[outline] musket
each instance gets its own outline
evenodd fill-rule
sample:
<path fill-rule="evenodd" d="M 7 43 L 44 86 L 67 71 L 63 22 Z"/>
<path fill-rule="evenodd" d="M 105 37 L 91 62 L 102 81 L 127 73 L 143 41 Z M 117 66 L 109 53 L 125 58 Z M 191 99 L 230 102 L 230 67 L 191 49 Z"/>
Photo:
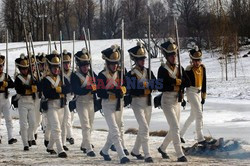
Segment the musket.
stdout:
<path fill-rule="evenodd" d="M 8 81 L 9 77 L 8 79 L 9 75 L 8 77 L 8 28 L 6 31 L 6 56 L 5 60 L 6 68 L 6 73 L 5 78 L 8 83 Z M 8 97 L 9 92 L 8 94 L 8 88 L 5 88 L 5 97 L 8 98 Z"/>
<path fill-rule="evenodd" d="M 29 64 L 29 68 L 32 80 L 33 82 L 35 80 L 32 69 L 32 62 L 29 48 L 28 43 L 28 38 L 26 30 L 25 24 L 23 24 L 25 36 L 26 47 L 28 58 Z"/>
<path fill-rule="evenodd" d="M 75 62 L 74 58 L 75 52 L 75 31 L 73 31 L 73 55 L 72 62 L 73 60 L 72 65 L 72 72 L 74 72 L 75 68 Z"/>
<path fill-rule="evenodd" d="M 85 40 L 85 44 L 88 54 L 89 52 L 90 60 L 90 72 L 91 70 L 90 74 L 93 80 L 93 84 L 96 84 L 96 82 L 93 70 L 91 51 L 90 42 L 90 33 L 89 28 L 87 32 L 88 32 L 88 37 L 86 34 L 85 28 L 83 27 L 84 38 Z M 95 112 L 100 110 L 101 114 L 103 115 L 103 114 L 100 109 L 102 108 L 99 108 L 99 105 L 102 105 L 100 104 L 100 100 L 95 92 L 94 94 L 93 92 L 93 96 L 94 108 Z M 88 39 L 88 43 L 87 41 Z"/>
<path fill-rule="evenodd" d="M 88 54 L 89 52 L 89 50 L 87 41 L 87 37 L 86 32 L 84 27 L 83 26 L 83 30 L 84 36 L 85 46 L 87 50 Z"/>
<path fill-rule="evenodd" d="M 89 51 L 88 49 L 90 56 L 90 62 L 91 76 L 93 80 L 93 83 L 96 84 L 96 81 L 94 75 L 93 68 L 92 64 L 93 66 L 92 59 L 91 51 L 90 42 L 90 33 L 89 28 L 87 32 L 88 34 L 88 47 Z"/>
<path fill-rule="evenodd" d="M 88 46 L 90 58 L 90 67 L 91 73 L 90 73 L 93 80 L 93 84 L 96 84 L 96 80 L 94 74 L 93 68 L 92 57 L 91 51 L 90 40 L 90 32 L 88 28 L 87 32 L 88 36 Z M 98 97 L 96 93 L 94 93 L 93 96 L 94 101 L 98 99 Z"/>
<path fill-rule="evenodd" d="M 148 17 L 148 71 L 149 69 L 148 76 L 148 81 L 151 81 L 151 76 L 152 78 L 151 73 L 151 56 L 150 47 L 151 49 L 150 44 L 151 31 L 151 27 L 150 14 Z M 151 98 L 151 92 L 148 96 L 148 105 L 150 106 L 152 105 Z"/>
<path fill-rule="evenodd" d="M 30 41 L 33 54 L 34 55 L 35 65 L 36 70 L 39 83 L 41 81 L 40 72 L 38 67 L 37 60 L 35 54 L 33 42 L 33 39 L 31 33 L 29 33 Z"/>
<path fill-rule="evenodd" d="M 91 56 L 91 52 L 90 41 L 90 31 L 88 27 L 87 31 L 88 37 L 87 41 L 88 39 L 88 49 Z"/>
<path fill-rule="evenodd" d="M 35 78 L 32 70 L 32 59 L 28 45 L 28 38 L 25 25 L 23 22 L 23 24 L 25 36 L 26 47 L 27 51 L 29 64 L 29 68 L 31 76 L 32 83 L 34 83 L 35 82 Z M 32 96 L 33 99 L 37 98 L 36 97 L 35 93 L 33 93 Z"/>
<path fill-rule="evenodd" d="M 6 79 L 8 79 L 8 28 L 6 31 L 6 59 L 5 57 L 6 61 L 5 59 L 6 69 Z"/>
<path fill-rule="evenodd" d="M 120 57 L 121 61 L 121 65 L 120 80 L 120 86 L 122 86 L 124 81 L 124 21 L 122 18 L 121 28 L 122 32 L 121 33 L 121 59 Z M 123 97 L 121 98 L 119 98 L 117 104 L 117 109 L 115 110 L 119 110 L 121 111 L 123 106 L 122 103 Z"/>
<path fill-rule="evenodd" d="M 61 72 L 62 84 L 65 85 L 64 78 L 64 72 L 63 59 L 62 43 L 62 31 L 60 31 L 60 48 L 61 62 Z"/>
<path fill-rule="evenodd" d="M 92 61 L 92 57 L 90 43 L 90 33 L 89 28 L 87 32 L 88 32 L 88 46 L 90 57 L 90 62 L 91 74 L 93 78 L 93 83 L 96 84 L 96 81 L 94 77 L 93 66 L 91 65 L 93 65 Z"/>
<path fill-rule="evenodd" d="M 175 16 L 173 16 L 174 19 L 175 31 L 177 46 L 178 49 L 177 49 L 178 65 L 179 74 L 179 78 L 182 79 L 182 70 L 180 58 L 180 48 L 179 39 L 178 30 L 178 26 L 177 21 Z M 183 98 L 183 91 L 181 87 L 180 88 L 180 89 L 178 93 L 178 102 L 182 102 Z"/>
<path fill-rule="evenodd" d="M 55 50 L 57 50 L 57 46 L 55 40 L 54 42 L 54 46 Z"/>
<path fill-rule="evenodd" d="M 48 34 L 49 41 L 48 42 L 48 54 L 51 54 L 51 34 Z"/>

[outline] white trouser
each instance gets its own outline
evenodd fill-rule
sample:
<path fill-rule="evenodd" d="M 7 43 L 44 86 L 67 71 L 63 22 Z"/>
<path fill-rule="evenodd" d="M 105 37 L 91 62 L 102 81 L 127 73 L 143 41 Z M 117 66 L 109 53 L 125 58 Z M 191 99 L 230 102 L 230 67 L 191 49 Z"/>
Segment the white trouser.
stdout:
<path fill-rule="evenodd" d="M 121 159 L 125 156 L 121 142 L 121 140 L 119 128 L 115 117 L 116 112 L 116 108 L 117 100 L 113 100 L 103 99 L 102 102 L 102 108 L 106 122 L 109 128 L 109 130 L 106 143 L 102 149 L 102 151 L 104 154 L 108 154 L 108 152 L 112 144 L 114 144 L 115 147 L 119 157 Z"/>
<path fill-rule="evenodd" d="M 67 127 L 67 136 L 65 137 L 69 138 L 73 138 L 73 134 L 72 130 L 73 126 L 74 116 L 75 113 L 74 112 L 70 112 L 70 116 Z"/>
<path fill-rule="evenodd" d="M 119 129 L 120 133 L 121 142 L 123 149 L 127 149 L 125 145 L 124 136 L 124 125 L 123 114 L 124 106 L 123 108 L 122 106 L 120 111 L 115 111 L 115 119 Z"/>
<path fill-rule="evenodd" d="M 19 120 L 20 125 L 21 135 L 23 143 L 24 146 L 28 146 L 28 141 L 34 140 L 34 136 L 35 120 L 35 102 L 32 97 L 33 96 L 21 96 L 19 100 L 18 101 Z"/>
<path fill-rule="evenodd" d="M 186 121 L 180 133 L 180 134 L 182 138 L 186 131 L 193 121 L 195 121 L 196 125 L 196 130 L 198 142 L 203 141 L 205 140 L 203 134 L 202 127 L 203 129 L 203 116 L 201 104 L 201 96 L 200 89 L 198 88 L 192 87 L 188 87 L 187 90 L 186 95 L 187 93 L 187 99 L 191 106 L 191 110 L 190 115 Z"/>
<path fill-rule="evenodd" d="M 63 149 L 61 133 L 61 128 L 63 120 L 64 112 L 64 108 L 62 108 L 60 107 L 61 103 L 60 99 L 56 99 L 58 100 L 49 100 L 48 103 L 48 107 L 47 116 L 49 124 L 51 128 L 51 135 L 48 146 L 48 149 L 53 149 L 54 142 L 55 144 L 56 142 L 57 152 L 60 153 L 64 151 Z"/>
<path fill-rule="evenodd" d="M 178 158 L 184 156 L 180 143 L 179 125 L 180 115 L 180 103 L 178 103 L 178 99 L 177 97 L 178 93 L 176 92 L 164 92 L 162 96 L 161 103 L 162 108 L 169 125 L 169 130 L 161 146 L 160 147 L 162 151 L 165 151 L 170 142 L 173 141 L 174 149 L 175 147 L 176 154 Z"/>
<path fill-rule="evenodd" d="M 141 153 L 140 152 L 141 145 L 145 156 L 145 158 L 150 157 L 148 139 L 149 141 L 149 125 L 151 117 L 152 110 L 152 106 L 147 106 L 148 104 L 147 102 L 148 98 L 146 97 L 133 97 L 131 105 L 132 108 L 136 119 L 139 125 L 139 127 L 136 139 L 132 152 L 137 155 Z"/>
<path fill-rule="evenodd" d="M 87 154 L 88 152 L 93 151 L 91 143 L 91 131 L 93 126 L 94 116 L 95 115 L 93 101 L 93 95 L 85 95 L 83 96 L 79 96 L 77 97 L 76 106 L 76 110 L 78 114 L 80 120 L 82 131 L 82 140 L 81 147 L 86 149 Z"/>
<path fill-rule="evenodd" d="M 35 104 L 35 111 L 34 109 L 35 113 L 35 123 L 34 134 L 37 134 L 39 128 L 42 120 L 42 115 L 40 111 L 40 100 L 41 100 L 38 95 L 36 95 Z"/>
<path fill-rule="evenodd" d="M 10 140 L 13 136 L 12 137 L 13 127 L 12 118 L 11 114 L 9 110 L 10 108 L 10 104 L 9 99 L 6 99 L 5 97 L 5 93 L 0 93 L 0 125 L 1 123 L 1 118 L 2 114 L 4 115 L 6 126 L 8 134 L 8 140 Z"/>
<path fill-rule="evenodd" d="M 48 112 L 44 113 L 43 114 L 43 127 L 45 132 L 44 135 L 44 140 L 49 141 L 50 140 L 51 130 L 50 124 L 49 124 L 47 116 L 48 116 L 47 113 Z"/>
<path fill-rule="evenodd" d="M 70 127 L 72 131 L 71 115 L 71 113 L 69 109 L 69 103 L 73 98 L 74 97 L 70 94 L 67 94 L 67 102 L 65 106 L 64 107 L 64 113 L 62 125 L 62 141 L 63 145 L 66 145 L 66 139 L 68 132 L 68 131 Z"/>

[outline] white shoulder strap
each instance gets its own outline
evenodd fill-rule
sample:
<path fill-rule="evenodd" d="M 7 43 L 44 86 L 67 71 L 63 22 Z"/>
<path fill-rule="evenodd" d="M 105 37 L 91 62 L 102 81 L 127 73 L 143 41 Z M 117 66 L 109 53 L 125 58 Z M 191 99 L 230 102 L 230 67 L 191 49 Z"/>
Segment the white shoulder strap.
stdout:
<path fill-rule="evenodd" d="M 89 78 L 90 80 L 88 73 L 86 77 L 84 77 L 81 73 L 77 72 L 76 73 L 76 74 L 81 81 L 82 82 L 83 82 L 81 86 L 81 88 L 86 87 L 89 81 Z"/>
<path fill-rule="evenodd" d="M 113 85 L 114 86 L 118 86 L 117 82 L 114 80 L 116 80 L 118 76 L 118 72 L 115 72 L 113 76 L 112 77 L 108 71 L 107 70 L 105 74 L 108 81 L 107 86 L 106 84 L 106 89 L 108 89 Z"/>
<path fill-rule="evenodd" d="M 5 78 L 5 74 L 4 72 L 0 78 L 0 82 L 3 82 Z"/>
<path fill-rule="evenodd" d="M 174 79 L 176 79 L 177 72 L 178 70 L 177 71 L 178 67 L 176 66 L 174 70 L 174 71 L 170 69 L 168 65 L 164 64 L 163 68 L 164 67 L 169 73 L 169 76 Z"/>
<path fill-rule="evenodd" d="M 145 67 L 142 74 L 138 69 L 134 68 L 133 71 L 137 76 L 139 79 L 139 80 L 146 79 L 147 73 L 147 71 Z"/>
<path fill-rule="evenodd" d="M 70 70 L 69 72 L 64 74 L 64 76 L 68 81 L 70 84 L 71 80 L 70 78 L 72 73 Z"/>
<path fill-rule="evenodd" d="M 52 77 L 48 76 L 46 77 L 54 87 L 57 87 L 59 85 L 60 81 L 60 77 L 58 74 L 57 77 L 56 81 L 53 80 Z"/>
<path fill-rule="evenodd" d="M 16 76 L 21 80 L 23 84 L 28 85 L 29 85 L 31 77 L 31 75 L 28 75 L 26 80 L 22 75 L 21 75 Z"/>

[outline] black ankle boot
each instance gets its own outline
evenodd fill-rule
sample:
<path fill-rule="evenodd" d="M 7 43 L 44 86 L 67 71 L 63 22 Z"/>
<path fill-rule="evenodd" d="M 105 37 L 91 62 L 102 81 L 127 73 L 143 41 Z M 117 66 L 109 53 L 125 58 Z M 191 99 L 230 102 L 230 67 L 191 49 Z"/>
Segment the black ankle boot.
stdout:
<path fill-rule="evenodd" d="M 160 147 L 157 149 L 160 154 L 161 154 L 163 159 L 169 159 L 169 155 L 168 157 L 167 153 L 163 152 Z"/>
<path fill-rule="evenodd" d="M 130 159 L 126 157 L 124 157 L 120 160 L 120 164 L 125 164 L 130 162 Z"/>
<path fill-rule="evenodd" d="M 131 153 L 132 156 L 137 158 L 137 160 L 143 160 L 145 158 L 140 154 L 137 155 L 132 152 Z"/>
<path fill-rule="evenodd" d="M 187 158 L 184 156 L 183 156 L 179 158 L 178 157 L 177 162 L 187 162 Z"/>
<path fill-rule="evenodd" d="M 110 156 L 105 154 L 101 151 L 100 150 L 100 155 L 103 156 L 104 160 L 107 161 L 111 161 L 111 160 Z"/>

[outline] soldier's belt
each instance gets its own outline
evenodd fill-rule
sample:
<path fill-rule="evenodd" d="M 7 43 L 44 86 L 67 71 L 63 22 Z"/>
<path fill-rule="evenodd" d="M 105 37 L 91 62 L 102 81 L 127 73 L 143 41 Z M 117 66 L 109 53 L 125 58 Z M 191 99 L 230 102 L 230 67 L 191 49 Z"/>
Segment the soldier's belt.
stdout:
<path fill-rule="evenodd" d="M 0 87 L 0 91 L 3 91 L 4 92 L 5 91 L 5 88 L 2 86 Z M 1 93 L 1 92 L 0 92 Z"/>
<path fill-rule="evenodd" d="M 116 100 L 116 98 L 115 94 L 109 94 L 109 100 L 114 101 L 112 100 Z"/>
<path fill-rule="evenodd" d="M 187 90 L 188 91 L 190 91 L 196 93 L 201 93 L 201 88 L 200 87 L 196 87 L 190 86 L 192 87 L 188 87 Z"/>
<path fill-rule="evenodd" d="M 175 84 L 174 88 L 174 92 L 176 92 L 180 91 L 180 86 L 176 86 Z"/>
<path fill-rule="evenodd" d="M 144 95 L 140 95 L 138 96 L 132 95 L 133 99 L 135 97 L 136 98 L 137 97 L 142 98 L 143 97 L 147 97 L 149 95 L 147 94 L 142 94 Z"/>
<path fill-rule="evenodd" d="M 32 92 L 31 94 L 21 94 L 21 96 L 32 96 Z"/>
<path fill-rule="evenodd" d="M 59 94 L 60 98 L 64 98 L 66 96 L 63 94 Z"/>

